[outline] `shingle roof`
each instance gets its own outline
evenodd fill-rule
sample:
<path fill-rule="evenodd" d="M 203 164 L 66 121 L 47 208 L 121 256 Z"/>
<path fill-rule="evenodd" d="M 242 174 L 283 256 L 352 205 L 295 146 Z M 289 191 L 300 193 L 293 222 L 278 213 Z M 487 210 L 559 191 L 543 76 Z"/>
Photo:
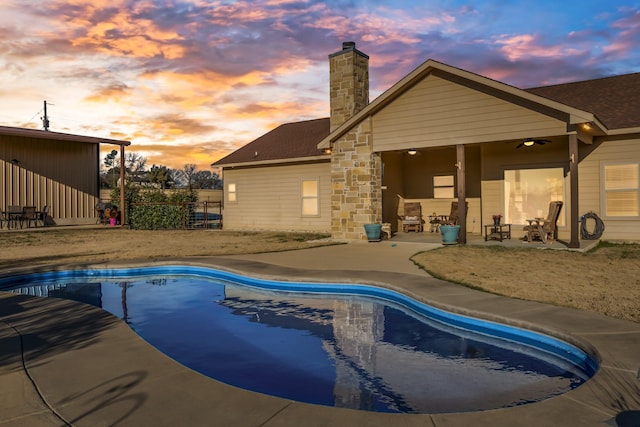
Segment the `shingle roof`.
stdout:
<path fill-rule="evenodd" d="M 610 129 L 618 129 L 640 127 L 640 73 L 629 74 L 584 81 L 534 88 L 526 89 L 527 92 L 547 98 L 594 114 Z"/>
<path fill-rule="evenodd" d="M 212 164 L 214 166 L 243 163 L 311 157 L 324 155 L 329 156 L 317 148 L 318 143 L 329 134 L 330 127 L 329 118 L 311 120 L 285 124 L 281 125 L 269 132 Z"/>
<path fill-rule="evenodd" d="M 640 72 L 591 80 L 526 89 L 525 91 L 593 114 L 610 129 L 619 129 L 640 127 Z M 283 124 L 211 165 L 215 166 L 243 163 L 258 163 L 266 161 L 286 160 L 324 155 L 316 146 L 330 134 L 329 118 Z"/>

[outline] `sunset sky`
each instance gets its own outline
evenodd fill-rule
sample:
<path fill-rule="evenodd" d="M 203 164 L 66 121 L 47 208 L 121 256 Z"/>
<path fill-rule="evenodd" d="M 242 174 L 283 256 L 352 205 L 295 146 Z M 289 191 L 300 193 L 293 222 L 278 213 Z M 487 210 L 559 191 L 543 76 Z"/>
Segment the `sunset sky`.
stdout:
<path fill-rule="evenodd" d="M 629 73 L 640 72 L 640 0 L 525 1 L 521 0 L 371 0 L 268 0 L 246 1 L 169 0 L 50 0 L 43 2 L 28 0 L 0 0 L 0 126 L 42 128 L 43 102 L 47 100 L 51 131 L 130 140 L 130 150 L 148 158 L 148 166 L 155 164 L 181 169 L 185 163 L 195 163 L 199 169 L 209 169 L 211 163 L 283 123 L 329 116 L 328 55 L 341 49 L 342 41 L 356 41 L 357 48 L 370 56 L 371 100 L 429 58 L 523 88 Z M 105 145 L 103 156 L 113 148 Z"/>

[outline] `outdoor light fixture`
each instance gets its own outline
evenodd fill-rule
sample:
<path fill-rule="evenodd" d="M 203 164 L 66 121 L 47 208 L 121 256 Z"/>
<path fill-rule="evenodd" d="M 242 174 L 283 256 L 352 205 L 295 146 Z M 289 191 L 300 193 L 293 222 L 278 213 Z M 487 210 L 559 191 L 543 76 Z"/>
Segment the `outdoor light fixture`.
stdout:
<path fill-rule="evenodd" d="M 592 130 L 592 126 L 591 123 L 587 122 L 586 122 L 582 124 L 582 126 L 583 130 L 588 131 Z"/>
<path fill-rule="evenodd" d="M 410 155 L 412 156 L 416 154 L 417 154 L 417 150 L 415 149 L 410 149 L 406 152 Z"/>
<path fill-rule="evenodd" d="M 324 148 L 324 153 L 327 154 L 331 154 L 332 151 L 331 148 L 326 148 L 325 150 Z"/>
<path fill-rule="evenodd" d="M 529 147 L 534 145 L 535 143 L 535 141 L 533 140 L 525 140 L 523 143 L 524 146 Z"/>

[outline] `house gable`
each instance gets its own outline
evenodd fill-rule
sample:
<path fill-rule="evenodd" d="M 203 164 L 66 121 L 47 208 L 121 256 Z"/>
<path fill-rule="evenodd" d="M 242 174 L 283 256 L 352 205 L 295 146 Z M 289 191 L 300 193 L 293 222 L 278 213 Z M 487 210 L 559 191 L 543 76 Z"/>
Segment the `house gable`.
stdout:
<path fill-rule="evenodd" d="M 567 127 L 566 120 L 569 116 L 557 112 L 556 117 L 521 106 L 500 98 L 432 74 L 429 74 L 373 115 L 374 143 L 374 151 L 386 151 L 418 147 L 432 147 L 459 144 L 466 144 L 515 139 L 525 137 L 541 137 L 566 133 Z"/>
<path fill-rule="evenodd" d="M 432 60 L 428 60 L 381 95 L 364 109 L 350 119 L 320 142 L 318 148 L 322 149 L 327 148 L 335 141 L 367 117 L 375 115 L 406 93 L 411 91 L 424 80 L 435 76 L 445 80 L 507 102 L 565 122 L 563 134 L 573 130 L 572 125 L 588 122 L 593 124 L 599 129 L 605 129 L 593 114 L 514 87 L 491 79 Z M 528 137 L 532 135 L 525 134 L 517 136 L 523 138 Z"/>

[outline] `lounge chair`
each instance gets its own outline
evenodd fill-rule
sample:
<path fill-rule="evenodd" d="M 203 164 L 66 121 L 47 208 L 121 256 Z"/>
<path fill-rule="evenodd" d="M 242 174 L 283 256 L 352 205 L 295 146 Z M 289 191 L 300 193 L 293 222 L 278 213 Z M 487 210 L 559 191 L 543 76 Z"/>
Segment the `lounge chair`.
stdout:
<path fill-rule="evenodd" d="M 410 202 L 404 204 L 404 214 L 400 218 L 402 221 L 402 228 L 403 232 L 415 231 L 416 232 L 423 232 L 423 227 L 424 221 L 422 215 L 421 204 L 418 202 Z"/>
<path fill-rule="evenodd" d="M 557 222 L 563 205 L 563 201 L 552 201 L 549 205 L 549 210 L 546 218 L 541 218 L 527 219 L 528 225 L 523 228 L 526 233 L 525 237 L 527 241 L 540 240 L 544 243 L 557 239 Z"/>

